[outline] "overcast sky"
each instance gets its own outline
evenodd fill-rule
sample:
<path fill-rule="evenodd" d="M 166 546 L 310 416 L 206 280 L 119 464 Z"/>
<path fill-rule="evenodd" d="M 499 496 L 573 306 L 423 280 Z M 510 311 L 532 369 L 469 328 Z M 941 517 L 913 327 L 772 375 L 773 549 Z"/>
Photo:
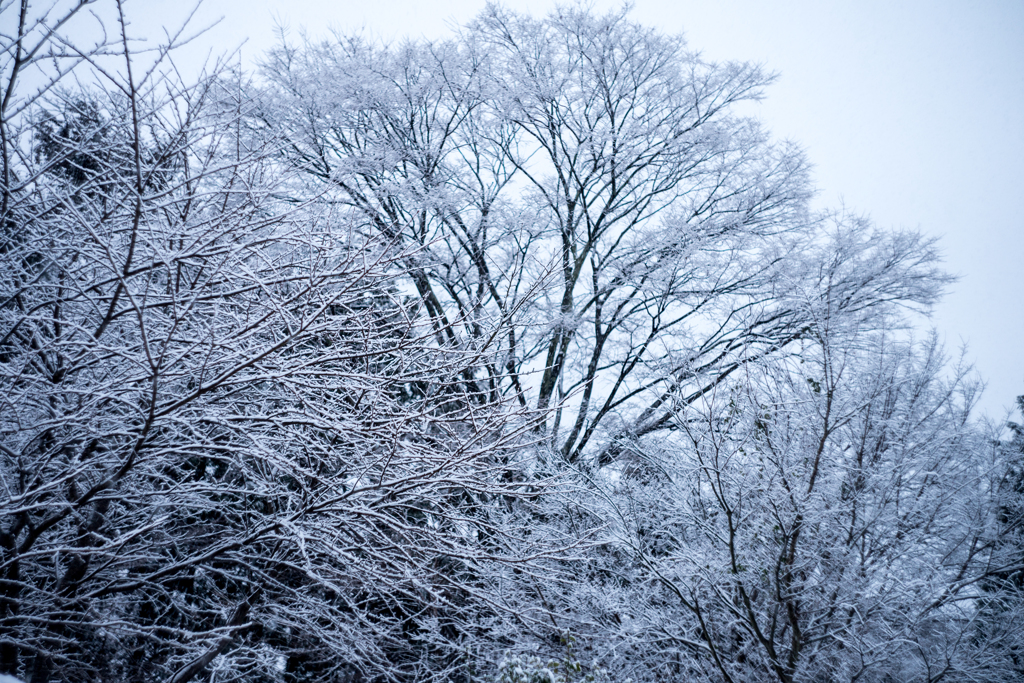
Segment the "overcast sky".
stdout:
<path fill-rule="evenodd" d="M 815 166 L 819 207 L 839 207 L 871 216 L 880 227 L 913 227 L 940 238 L 947 269 L 961 277 L 931 319 L 953 353 L 963 342 L 988 387 L 981 409 L 997 418 L 1024 389 L 1024 142 L 1024 0 L 856 0 L 636 0 L 632 17 L 668 33 L 681 33 L 710 60 L 754 60 L 781 74 L 756 113 L 776 135 L 801 143 Z M 408 0 L 205 0 L 194 21 L 201 25 L 224 20 L 190 47 L 192 57 L 225 51 L 245 41 L 241 59 L 249 64 L 274 41 L 275 24 L 321 36 L 331 26 L 346 32 L 361 28 L 381 38 L 443 37 L 452 25 L 470 20 L 484 5 L 483 0 L 412 1 Z M 191 5 L 177 0 L 137 0 L 126 4 L 137 34 L 154 33 L 160 24 L 180 22 Z M 550 0 L 518 0 L 507 5 L 540 14 L 555 6 Z M 599 10 L 620 5 L 603 0 L 593 3 Z"/>

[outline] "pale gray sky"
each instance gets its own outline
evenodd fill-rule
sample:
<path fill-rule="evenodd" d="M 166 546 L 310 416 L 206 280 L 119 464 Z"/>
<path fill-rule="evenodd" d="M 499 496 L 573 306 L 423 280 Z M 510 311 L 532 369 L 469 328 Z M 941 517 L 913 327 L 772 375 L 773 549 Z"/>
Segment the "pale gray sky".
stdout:
<path fill-rule="evenodd" d="M 996 418 L 1024 389 L 1024 114 L 1024 0 L 857 0 L 636 0 L 632 17 L 669 33 L 684 32 L 691 45 L 713 60 L 756 60 L 781 74 L 757 113 L 777 135 L 801 143 L 815 166 L 820 206 L 838 206 L 869 215 L 882 227 L 911 227 L 940 237 L 948 271 L 962 276 L 931 319 L 954 353 L 963 341 L 988 387 L 981 408 Z M 205 0 L 195 19 L 201 26 L 223 16 L 223 21 L 191 47 L 192 56 L 231 49 L 248 38 L 241 55 L 248 63 L 273 43 L 275 22 L 316 35 L 333 26 L 345 31 L 361 28 L 384 38 L 442 36 L 452 24 L 470 20 L 484 6 L 484 0 L 449 0 L 445 2 L 301 0 Z M 137 0 L 127 4 L 137 34 L 152 33 L 160 24 L 180 22 L 192 5 L 175 0 Z M 556 4 L 550 0 L 519 0 L 506 5 L 541 14 Z M 593 4 L 600 9 L 621 4 L 600 0 Z"/>

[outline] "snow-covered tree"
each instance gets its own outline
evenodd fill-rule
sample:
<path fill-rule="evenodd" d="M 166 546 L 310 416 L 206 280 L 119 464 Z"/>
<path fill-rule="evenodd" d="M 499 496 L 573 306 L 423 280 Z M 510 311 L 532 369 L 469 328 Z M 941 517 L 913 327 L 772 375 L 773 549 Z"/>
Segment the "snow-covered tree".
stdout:
<path fill-rule="evenodd" d="M 368 234 L 315 192 L 295 200 L 296 179 L 273 163 L 276 151 L 241 135 L 249 112 L 236 75 L 222 69 L 185 85 L 166 58 L 173 44 L 137 56 L 118 2 L 108 45 L 73 48 L 77 22 L 91 21 L 79 3 L 62 17 L 21 4 L 20 30 L 3 45 L 3 234 L 0 255 L 0 669 L 35 681 L 163 680 L 183 683 L 213 669 L 220 680 L 432 679 L 463 665 L 454 647 L 470 632 L 480 573 L 515 545 L 471 512 L 473 504 L 519 489 L 515 454 L 528 424 L 507 401 L 479 389 L 471 374 L 491 361 L 491 343 L 483 336 L 470 346 L 447 343 L 444 326 L 433 328 L 396 279 L 417 248 Z"/>
<path fill-rule="evenodd" d="M 568 463 L 598 467 L 613 463 L 626 444 L 645 435 L 674 430 L 674 406 L 695 400 L 749 361 L 771 354 L 801 339 L 808 324 L 793 296 L 813 283 L 822 259 L 834 258 L 873 270 L 843 273 L 848 306 L 864 307 L 895 298 L 920 303 L 934 302 L 941 282 L 930 243 L 913 236 L 873 234 L 879 250 L 889 250 L 889 260 L 867 260 L 850 253 L 827 254 L 825 248 L 848 249 L 850 244 L 821 244 L 828 219 L 808 212 L 808 166 L 797 148 L 773 142 L 755 121 L 736 114 L 738 103 L 759 98 L 772 76 L 749 64 L 709 64 L 677 38 L 634 24 L 622 11 L 600 16 L 580 6 L 564 7 L 539 20 L 492 5 L 454 41 L 381 46 L 338 34 L 328 41 L 281 45 L 266 61 L 264 107 L 253 125 L 280 137 L 288 163 L 321 181 L 321 186 L 382 238 L 420 247 L 407 274 L 433 319 L 465 323 L 443 327 L 452 338 L 474 339 L 486 333 L 475 321 L 499 316 L 511 320 L 501 364 L 487 368 L 490 385 L 540 411 L 548 446 Z"/>
<path fill-rule="evenodd" d="M 618 540 L 628 548 L 645 579 L 630 587 L 636 606 L 624 607 L 646 648 L 658 642 L 667 662 L 680 655 L 702 661 L 706 672 L 725 681 L 904 680 L 1007 680 L 1004 643 L 972 639 L 983 578 L 992 566 L 994 552 L 989 517 L 994 476 L 990 449 L 967 419 L 973 388 L 960 374 L 944 378 L 942 360 L 934 343 L 917 346 L 876 336 L 857 348 L 806 345 L 795 359 L 747 368 L 743 377 L 679 412 L 680 438 L 637 450 L 637 463 L 617 487 Z"/>
<path fill-rule="evenodd" d="M 75 43 L 87 2 L 70 3 L 66 15 L 20 3 L 18 29 L 0 38 L 2 162 L 0 282 L 0 671 L 38 680 L 390 681 L 571 680 L 874 681 L 1003 680 L 1019 671 L 1019 464 L 970 421 L 974 382 L 931 340 L 913 342 L 906 310 L 926 311 L 946 285 L 933 243 L 915 232 L 880 231 L 854 215 L 811 212 L 808 164 L 794 145 L 776 143 L 740 106 L 761 97 L 773 76 L 750 64 L 708 62 L 673 36 L 575 4 L 538 19 L 491 5 L 452 40 L 385 45 L 346 35 L 279 45 L 254 77 L 221 66 L 186 84 L 169 60 L 182 32 L 149 52 L 135 52 L 119 0 L 110 0 L 108 29 L 92 48 Z"/>

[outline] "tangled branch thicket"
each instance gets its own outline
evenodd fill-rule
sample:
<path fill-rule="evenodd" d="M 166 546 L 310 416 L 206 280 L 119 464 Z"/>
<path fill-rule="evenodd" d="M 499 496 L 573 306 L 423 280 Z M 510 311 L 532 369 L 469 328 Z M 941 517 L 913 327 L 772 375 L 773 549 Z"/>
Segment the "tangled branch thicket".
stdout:
<path fill-rule="evenodd" d="M 383 45 L 344 35 L 277 46 L 254 77 L 219 64 L 188 84 L 170 61 L 183 33 L 150 51 L 135 50 L 121 2 L 113 1 L 107 27 L 80 2 L 38 10 L 26 3 L 1 5 L 18 26 L 2 35 L 0 312 L 0 671 L 31 681 L 473 681 L 477 680 L 1006 681 L 1024 675 L 1020 439 L 997 442 L 969 417 L 976 385 L 932 340 L 914 341 L 906 312 L 928 310 L 947 283 L 932 243 L 915 232 L 884 232 L 855 216 L 811 212 L 808 165 L 796 147 L 776 143 L 735 105 L 761 97 L 772 76 L 749 64 L 708 64 L 681 41 L 612 14 L 570 5 L 540 20 L 493 5 L 450 40 Z M 90 31 L 101 37 L 89 47 L 73 39 Z"/>

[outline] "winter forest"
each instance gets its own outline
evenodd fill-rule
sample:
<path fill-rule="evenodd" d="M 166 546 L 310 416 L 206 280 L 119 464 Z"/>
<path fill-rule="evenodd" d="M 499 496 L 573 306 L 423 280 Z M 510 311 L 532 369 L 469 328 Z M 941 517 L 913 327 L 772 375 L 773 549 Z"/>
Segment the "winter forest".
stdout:
<path fill-rule="evenodd" d="M 0 672 L 25 682 L 288 683 L 1006 682 L 1024 679 L 1024 426 L 990 424 L 972 412 L 981 380 L 929 330 L 926 313 L 952 282 L 939 263 L 939 245 L 917 232 L 882 229 L 849 210 L 812 211 L 809 164 L 798 147 L 772 139 L 743 108 L 763 96 L 774 76 L 755 64 L 706 62 L 679 37 L 579 4 L 534 17 L 494 4 L 443 39 L 388 43 L 336 32 L 326 39 L 283 39 L 249 72 L 227 57 L 192 78 L 174 63 L 193 26 L 141 44 L 125 27 L 143 6 L 114 0 L 50 3 L 3 0 L 0 39 Z"/>

